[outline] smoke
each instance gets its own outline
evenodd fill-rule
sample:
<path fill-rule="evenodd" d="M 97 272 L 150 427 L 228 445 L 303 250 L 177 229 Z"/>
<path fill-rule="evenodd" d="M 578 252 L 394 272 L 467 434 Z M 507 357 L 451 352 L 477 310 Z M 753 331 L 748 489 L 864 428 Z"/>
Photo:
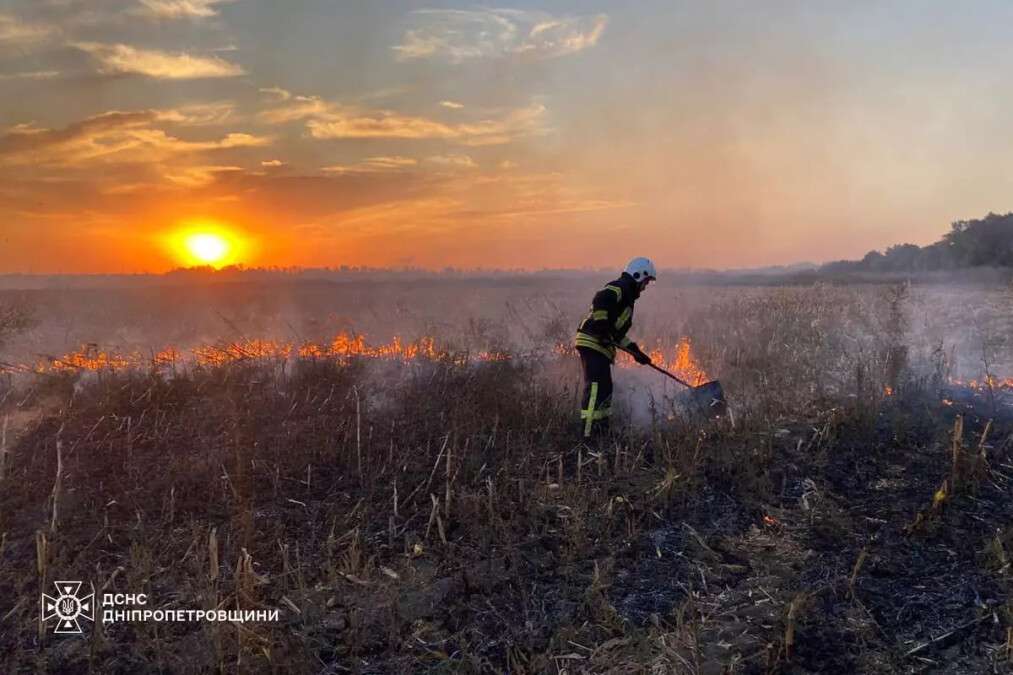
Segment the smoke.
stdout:
<path fill-rule="evenodd" d="M 614 381 L 613 408 L 619 419 L 640 428 L 645 428 L 655 423 L 669 422 L 678 418 L 685 418 L 691 413 L 686 395 L 688 390 L 658 372 L 645 368 L 614 368 Z"/>

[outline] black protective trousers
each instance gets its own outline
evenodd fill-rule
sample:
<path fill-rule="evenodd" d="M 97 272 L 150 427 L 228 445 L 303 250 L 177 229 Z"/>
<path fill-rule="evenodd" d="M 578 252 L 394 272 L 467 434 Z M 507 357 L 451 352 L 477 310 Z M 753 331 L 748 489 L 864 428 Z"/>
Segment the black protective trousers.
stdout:
<path fill-rule="evenodd" d="M 613 387 L 610 358 L 591 348 L 577 347 L 582 364 L 584 384 L 580 416 L 582 438 L 590 438 L 602 435 L 608 431 L 611 412 L 611 403 Z"/>

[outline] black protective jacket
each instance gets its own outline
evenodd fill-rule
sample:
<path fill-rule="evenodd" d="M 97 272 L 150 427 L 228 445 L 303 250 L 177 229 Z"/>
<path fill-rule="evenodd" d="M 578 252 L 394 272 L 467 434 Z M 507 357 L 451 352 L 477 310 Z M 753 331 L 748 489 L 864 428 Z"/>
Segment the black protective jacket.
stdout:
<path fill-rule="evenodd" d="M 639 283 L 628 274 L 624 272 L 621 277 L 611 282 L 595 295 L 589 312 L 578 328 L 575 340 L 575 346 L 596 350 L 614 362 L 616 346 L 627 347 L 632 341 L 626 336 L 632 322 L 634 305 L 640 293 Z"/>

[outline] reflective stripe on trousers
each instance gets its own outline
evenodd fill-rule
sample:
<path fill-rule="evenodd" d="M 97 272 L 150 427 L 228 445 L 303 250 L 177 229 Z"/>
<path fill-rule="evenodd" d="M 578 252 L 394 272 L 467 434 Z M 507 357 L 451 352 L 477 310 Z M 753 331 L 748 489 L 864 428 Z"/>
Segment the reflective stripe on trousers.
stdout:
<path fill-rule="evenodd" d="M 611 372 L 611 362 L 609 358 L 598 351 L 584 347 L 577 347 L 582 363 L 584 379 L 584 392 L 580 414 L 582 425 L 582 436 L 586 438 L 593 436 L 595 431 L 607 426 L 611 412 L 612 383 Z"/>

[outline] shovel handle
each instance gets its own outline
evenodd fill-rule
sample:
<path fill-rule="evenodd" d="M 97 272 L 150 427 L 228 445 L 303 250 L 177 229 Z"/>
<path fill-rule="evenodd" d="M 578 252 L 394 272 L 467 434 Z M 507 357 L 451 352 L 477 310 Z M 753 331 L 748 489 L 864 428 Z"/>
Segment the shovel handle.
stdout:
<path fill-rule="evenodd" d="M 652 362 L 647 364 L 652 368 L 690 389 L 694 389 L 694 386 L 688 383 L 672 373 L 658 366 Z M 620 346 L 616 345 L 620 350 L 632 355 L 631 351 Z"/>
<path fill-rule="evenodd" d="M 659 372 L 667 376 L 686 387 L 692 389 L 695 387 L 678 377 L 672 373 L 658 366 L 653 363 L 649 363 L 648 365 Z"/>

